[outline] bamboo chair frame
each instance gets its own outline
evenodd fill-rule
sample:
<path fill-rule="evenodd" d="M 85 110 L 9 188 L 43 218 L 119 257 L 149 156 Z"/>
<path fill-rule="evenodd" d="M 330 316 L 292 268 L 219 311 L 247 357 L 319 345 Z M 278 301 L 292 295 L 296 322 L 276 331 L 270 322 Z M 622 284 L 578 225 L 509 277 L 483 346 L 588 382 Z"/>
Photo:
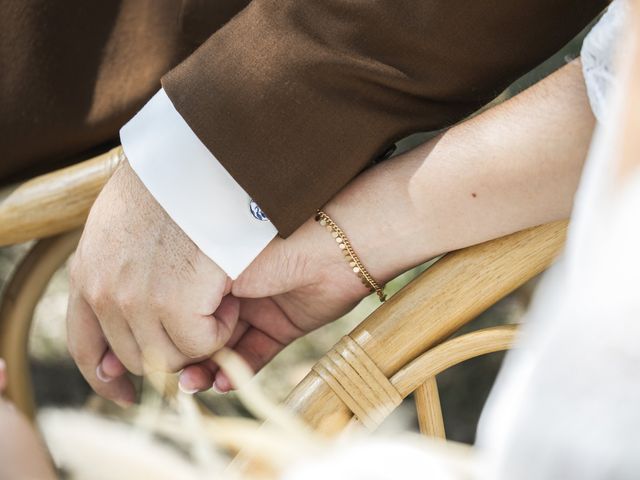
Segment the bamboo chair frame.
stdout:
<path fill-rule="evenodd" d="M 483 311 L 549 266 L 563 246 L 567 222 L 557 222 L 522 231 L 508 236 L 448 254 L 382 305 L 323 357 L 289 395 L 284 403 L 315 429 L 324 433 L 337 433 L 354 418 L 373 429 L 409 394 L 415 393 L 421 432 L 432 436 L 445 438 L 435 375 L 456 364 L 479 355 L 510 348 L 516 331 L 514 325 L 482 330 L 444 341 Z M 27 360 L 27 343 L 34 309 L 51 277 L 73 251 L 79 238 L 79 231 L 97 194 L 125 156 L 118 147 L 95 158 L 30 180 L 14 188 L 0 191 L 0 247 L 41 238 L 17 268 L 5 290 L 0 309 L 0 356 L 6 358 L 9 370 L 8 395 L 26 415 L 33 416 L 34 407 Z"/>
<path fill-rule="evenodd" d="M 526 230 L 491 241 L 448 254 L 375 311 L 349 334 L 349 347 L 339 343 L 328 355 L 329 360 L 321 359 L 324 369 L 315 367 L 298 385 L 286 400 L 286 404 L 308 422 L 314 429 L 329 434 L 339 432 L 354 415 L 368 417 L 367 412 L 380 406 L 369 407 L 368 403 L 375 402 L 376 394 L 360 383 L 356 389 L 342 388 L 353 392 L 351 400 L 340 391 L 340 385 L 348 383 L 346 377 L 350 369 L 343 364 L 350 355 L 347 350 L 361 349 L 383 378 L 387 378 L 398 392 L 394 402 L 426 383 L 418 392 L 420 410 L 419 417 L 428 418 L 430 414 L 421 406 L 436 399 L 433 376 L 441 370 L 429 373 L 428 362 L 413 364 L 416 359 L 439 352 L 447 358 L 449 348 L 458 344 L 455 339 L 436 347 L 483 311 L 549 266 L 563 247 L 566 229 L 566 222 L 556 222 Z M 471 341 L 470 357 L 458 357 L 459 361 L 508 347 L 503 340 L 478 331 L 465 338 Z M 335 365 L 330 375 L 337 377 L 332 386 L 326 370 L 331 361 Z M 454 364 L 460 350 L 452 350 L 452 363 L 443 363 L 444 369 Z M 373 429 L 378 422 L 371 418 L 358 418 Z M 488 342 L 486 349 L 479 348 L 475 342 L 475 338 Z M 353 368 L 358 376 L 351 375 L 351 381 L 362 375 L 362 368 Z M 389 388 L 382 380 L 382 388 Z M 422 365 L 408 369 L 410 365 Z M 420 368 L 426 368 L 427 376 Z"/>

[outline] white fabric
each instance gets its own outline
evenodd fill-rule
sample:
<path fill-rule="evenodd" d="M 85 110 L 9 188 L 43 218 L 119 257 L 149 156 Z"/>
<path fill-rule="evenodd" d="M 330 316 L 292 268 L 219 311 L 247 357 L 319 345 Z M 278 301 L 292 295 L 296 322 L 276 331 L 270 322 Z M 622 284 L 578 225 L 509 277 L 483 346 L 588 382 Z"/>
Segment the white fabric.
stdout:
<path fill-rule="evenodd" d="M 614 63 L 621 47 L 619 40 L 626 16 L 628 12 L 628 4 L 624 1 L 616 0 L 609 7 L 604 15 L 588 34 L 584 41 L 581 53 L 581 58 L 586 86 L 592 110 L 597 118 L 602 122 L 606 104 L 607 95 L 616 83 L 616 76 L 614 72 Z"/>
<path fill-rule="evenodd" d="M 271 222 L 257 219 L 251 212 L 249 196 L 198 138 L 176 110 L 162 88 L 120 131 L 122 145 L 131 166 L 154 197 L 176 223 L 204 253 L 234 279 L 239 275 L 276 235 L 277 231 Z"/>
<path fill-rule="evenodd" d="M 454 448 L 447 448 L 435 442 L 427 443 L 423 437 L 397 436 L 386 438 L 348 436 L 337 440 L 337 444 L 326 450 L 310 451 L 307 456 L 288 466 L 279 478 L 283 480 L 394 480 L 421 478 L 432 480 L 458 480 L 470 477 L 473 473 L 472 456 L 466 452 L 464 456 Z"/>
<path fill-rule="evenodd" d="M 624 45 L 620 42 L 627 6 L 622 0 L 616 0 L 586 40 L 582 52 L 586 84 L 593 110 L 599 121 L 575 203 L 565 253 L 561 261 L 545 276 L 530 310 L 517 348 L 510 352 L 485 409 L 478 434 L 478 445 L 488 460 L 487 479 L 554 479 L 573 480 L 637 479 L 640 473 L 640 173 L 638 169 L 623 183 L 614 176 L 618 136 L 621 130 L 617 122 L 624 102 L 613 65 L 620 53 L 615 47 Z"/>

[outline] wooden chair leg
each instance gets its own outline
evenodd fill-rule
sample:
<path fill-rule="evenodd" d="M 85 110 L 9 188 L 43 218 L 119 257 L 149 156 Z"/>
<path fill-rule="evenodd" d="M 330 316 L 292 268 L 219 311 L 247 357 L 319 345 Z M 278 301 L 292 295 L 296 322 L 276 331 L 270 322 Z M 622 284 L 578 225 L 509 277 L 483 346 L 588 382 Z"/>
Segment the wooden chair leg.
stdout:
<path fill-rule="evenodd" d="M 425 382 L 453 366 L 475 357 L 508 349 L 513 345 L 517 332 L 517 325 L 505 325 L 478 330 L 446 341 L 430 349 L 398 371 L 390 380 L 403 399 Z"/>
<path fill-rule="evenodd" d="M 416 389 L 414 396 L 420 432 L 425 436 L 443 439 L 446 438 L 443 418 L 436 377 L 434 376 L 429 378 Z"/>
<path fill-rule="evenodd" d="M 391 379 L 391 383 L 398 389 L 403 398 L 413 386 L 418 385 L 414 393 L 420 432 L 426 436 L 443 439 L 443 441 L 446 437 L 438 389 L 436 375 L 453 366 L 472 358 L 510 348 L 514 341 L 518 328 L 514 325 L 506 325 L 476 331 L 445 342 L 428 351 L 409 364 Z"/>
<path fill-rule="evenodd" d="M 6 360 L 8 372 L 7 395 L 22 412 L 30 418 L 34 416 L 34 404 L 28 358 L 28 339 L 34 311 L 52 276 L 75 249 L 80 236 L 79 230 L 38 241 L 18 266 L 8 284 L 0 304 L 0 356 Z"/>

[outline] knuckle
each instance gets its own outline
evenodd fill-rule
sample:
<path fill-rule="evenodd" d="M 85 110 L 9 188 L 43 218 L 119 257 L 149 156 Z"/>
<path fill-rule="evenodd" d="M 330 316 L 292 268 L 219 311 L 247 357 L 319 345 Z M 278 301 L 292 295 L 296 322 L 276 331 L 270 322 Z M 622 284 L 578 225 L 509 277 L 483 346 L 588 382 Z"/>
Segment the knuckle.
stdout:
<path fill-rule="evenodd" d="M 139 303 L 140 305 L 139 298 L 134 292 L 125 289 L 118 292 L 116 300 L 118 306 L 121 311 L 128 317 L 134 314 L 138 311 Z"/>
<path fill-rule="evenodd" d="M 213 335 L 196 334 L 184 332 L 181 332 L 177 337 L 175 343 L 179 351 L 188 358 L 193 360 L 207 357 L 212 355 L 219 347 L 217 338 Z"/>
<path fill-rule="evenodd" d="M 152 289 L 152 291 L 146 296 L 148 305 L 151 310 L 155 311 L 158 315 L 163 316 L 168 316 L 172 313 L 171 310 L 171 305 L 168 300 L 168 296 L 159 291 L 159 289 Z"/>
<path fill-rule="evenodd" d="M 111 293 L 105 285 L 101 284 L 97 284 L 92 287 L 87 289 L 86 288 L 85 296 L 87 301 L 92 308 L 96 312 L 102 312 L 107 306 L 110 303 Z"/>

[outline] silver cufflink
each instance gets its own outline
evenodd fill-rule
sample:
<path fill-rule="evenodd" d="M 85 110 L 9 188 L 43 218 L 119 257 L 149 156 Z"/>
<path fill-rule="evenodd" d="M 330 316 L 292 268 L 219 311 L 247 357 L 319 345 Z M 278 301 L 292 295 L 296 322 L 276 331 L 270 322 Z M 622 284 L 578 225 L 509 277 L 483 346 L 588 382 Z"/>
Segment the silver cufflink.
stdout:
<path fill-rule="evenodd" d="M 266 215 L 263 211 L 257 204 L 254 200 L 251 200 L 249 205 L 251 213 L 257 220 L 264 221 L 269 221 L 268 217 Z"/>

